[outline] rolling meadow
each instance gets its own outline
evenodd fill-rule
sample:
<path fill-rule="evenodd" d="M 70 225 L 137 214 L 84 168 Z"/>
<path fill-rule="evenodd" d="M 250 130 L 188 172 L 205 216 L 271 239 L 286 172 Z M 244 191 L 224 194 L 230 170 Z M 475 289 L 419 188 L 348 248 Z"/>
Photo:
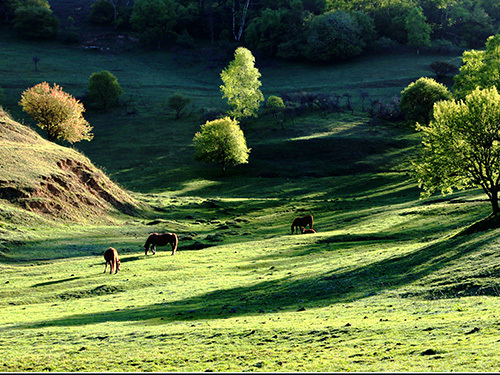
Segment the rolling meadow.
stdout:
<path fill-rule="evenodd" d="M 199 163 L 193 159 L 192 138 L 203 122 L 201 109 L 227 109 L 220 93 L 220 73 L 233 56 L 225 56 L 207 62 L 210 50 L 184 53 L 82 48 L 47 42 L 22 42 L 7 33 L 0 41 L 1 60 L 0 75 L 5 98 L 3 106 L 16 122 L 36 128 L 17 104 L 24 89 L 43 81 L 57 84 L 76 97 L 83 95 L 92 72 L 110 70 L 125 91 L 118 106 L 106 112 L 90 108 L 83 114 L 93 127 L 94 139 L 67 148 L 82 153 L 131 196 L 141 207 L 133 214 L 113 212 L 98 219 L 67 220 L 26 210 L 0 198 L 0 371 L 109 372 L 184 371 L 345 372 L 496 371 L 500 362 L 498 347 L 500 322 L 498 228 L 474 231 L 472 225 L 490 214 L 491 207 L 481 190 L 469 190 L 420 200 L 420 191 L 409 170 L 420 140 L 411 125 L 373 120 L 363 111 L 359 92 L 367 91 L 370 98 L 388 102 L 412 81 L 432 74 L 428 65 L 437 59 L 460 65 L 460 55 L 421 54 L 375 55 L 337 64 L 319 65 L 257 61 L 265 97 L 296 92 L 332 93 L 351 98 L 354 110 L 331 114 L 312 110 L 278 125 L 268 113 L 241 123 L 251 152 L 249 163 L 230 168 L 222 175 L 219 166 Z M 143 246 L 150 232 L 176 232 L 180 238 L 177 254 L 171 257 L 170 247 L 159 247 L 156 255 L 145 256 Z M 169 96 L 178 92 L 193 100 L 186 114 L 177 120 L 165 104 Z M 313 214 L 316 235 L 290 235 L 290 226 L 294 217 Z M 104 274 L 103 252 L 112 245 L 120 253 L 121 269 L 116 275 Z M 0 180 L 13 179 L 7 167 L 1 166 Z M 24 163 L 36 166 L 40 161 L 23 156 Z M 39 56 L 38 70 L 34 70 L 33 56 Z M 12 154 L 22 151 L 0 147 Z"/>

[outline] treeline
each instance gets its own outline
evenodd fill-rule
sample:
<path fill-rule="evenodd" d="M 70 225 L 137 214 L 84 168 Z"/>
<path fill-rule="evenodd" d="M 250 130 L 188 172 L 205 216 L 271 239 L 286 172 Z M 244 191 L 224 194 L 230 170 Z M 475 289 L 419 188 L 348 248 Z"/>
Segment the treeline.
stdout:
<path fill-rule="evenodd" d="M 215 43 L 234 42 L 245 45 L 253 51 L 265 56 L 289 59 L 304 59 L 314 61 L 333 61 L 345 59 L 358 55 L 368 50 L 393 50 L 402 46 L 411 46 L 418 51 L 422 48 L 431 47 L 444 49 L 480 47 L 486 38 L 498 32 L 500 24 L 500 3 L 495 0 L 162 0 L 96 0 L 93 4 L 87 22 L 113 27 L 130 32 L 135 32 L 145 47 L 152 49 L 167 49 L 177 44 L 186 47 L 193 47 L 200 41 Z M 54 37 L 59 31 L 59 23 L 66 20 L 58 20 L 52 13 L 48 0 L 4 0 L 0 5 L 0 11 L 8 23 L 23 36 L 31 38 L 41 38 Z"/>

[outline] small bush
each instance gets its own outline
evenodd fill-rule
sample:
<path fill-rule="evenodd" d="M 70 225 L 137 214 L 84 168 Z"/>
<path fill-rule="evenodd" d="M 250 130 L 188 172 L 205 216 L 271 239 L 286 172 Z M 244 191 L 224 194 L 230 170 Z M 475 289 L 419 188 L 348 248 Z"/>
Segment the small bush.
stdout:
<path fill-rule="evenodd" d="M 186 97 L 185 97 L 179 93 L 176 93 L 172 95 L 172 96 L 168 98 L 167 104 L 170 109 L 174 111 L 176 119 L 178 119 L 182 116 L 183 112 L 187 106 L 188 106 L 191 101 L 192 100 Z"/>
<path fill-rule="evenodd" d="M 451 74 L 457 74 L 459 70 L 458 69 L 457 67 L 449 63 L 441 61 L 434 61 L 434 62 L 430 64 L 430 66 L 431 70 L 435 73 L 436 77 L 436 79 L 441 79 Z"/>

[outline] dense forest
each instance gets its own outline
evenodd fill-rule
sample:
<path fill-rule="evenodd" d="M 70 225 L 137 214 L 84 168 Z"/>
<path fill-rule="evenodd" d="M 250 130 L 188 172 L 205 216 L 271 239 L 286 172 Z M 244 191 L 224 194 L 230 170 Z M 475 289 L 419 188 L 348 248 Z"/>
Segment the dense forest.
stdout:
<path fill-rule="evenodd" d="M 426 48 L 444 50 L 482 47 L 487 37 L 498 32 L 500 24 L 500 3 L 495 0 L 218 0 L 97 0 L 89 2 L 90 12 L 85 21 L 90 24 L 135 34 L 143 46 L 150 49 L 168 49 L 173 47 L 194 48 L 201 42 L 215 44 L 232 43 L 242 44 L 264 57 L 325 62 L 344 60 L 367 52 L 392 51 L 404 48 L 414 48 L 417 53 Z M 0 12 L 3 20 L 22 36 L 28 38 L 63 38 L 69 42 L 79 42 L 79 24 L 71 17 L 60 19 L 55 15 L 48 0 L 5 0 L 0 3 Z"/>

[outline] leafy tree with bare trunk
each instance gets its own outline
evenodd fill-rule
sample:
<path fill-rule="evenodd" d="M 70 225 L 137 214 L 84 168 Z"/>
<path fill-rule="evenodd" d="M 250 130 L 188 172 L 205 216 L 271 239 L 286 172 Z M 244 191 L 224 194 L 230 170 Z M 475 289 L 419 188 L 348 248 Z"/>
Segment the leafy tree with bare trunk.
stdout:
<path fill-rule="evenodd" d="M 455 189 L 459 190 L 471 187 L 480 187 L 487 195 L 491 204 L 493 215 L 500 214 L 499 200 L 500 182 L 500 95 L 495 87 L 484 89 L 477 88 L 462 100 L 441 101 L 434 104 L 433 120 L 427 125 L 416 124 L 422 136 L 422 145 L 420 157 L 413 164 L 413 168 L 420 187 L 424 189 L 423 196 L 430 196 L 434 191 L 439 190 L 444 194 L 451 193 Z"/>

